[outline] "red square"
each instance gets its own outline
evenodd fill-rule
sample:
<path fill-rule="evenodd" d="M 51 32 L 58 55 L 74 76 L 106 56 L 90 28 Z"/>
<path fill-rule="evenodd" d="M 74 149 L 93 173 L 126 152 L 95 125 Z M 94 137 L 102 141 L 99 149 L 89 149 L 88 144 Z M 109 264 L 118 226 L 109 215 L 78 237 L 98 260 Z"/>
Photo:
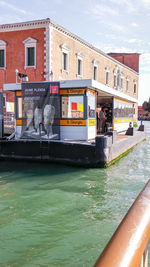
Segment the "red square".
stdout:
<path fill-rule="evenodd" d="M 72 101 L 71 106 L 72 110 L 77 110 L 77 103 L 73 102 Z"/>
<path fill-rule="evenodd" d="M 59 89 L 58 85 L 50 85 L 50 94 L 58 94 Z"/>

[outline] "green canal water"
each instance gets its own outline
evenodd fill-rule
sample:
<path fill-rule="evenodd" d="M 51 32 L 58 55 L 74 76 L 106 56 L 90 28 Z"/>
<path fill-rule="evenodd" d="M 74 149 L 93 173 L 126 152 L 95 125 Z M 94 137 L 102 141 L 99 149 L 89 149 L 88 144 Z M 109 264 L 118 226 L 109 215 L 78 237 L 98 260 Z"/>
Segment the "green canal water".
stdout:
<path fill-rule="evenodd" d="M 134 150 L 116 164 L 106 169 L 87 169 L 77 168 L 60 165 L 52 165 L 32 163 L 8 162 L 0 162 L 0 266 L 28 267 L 37 266 L 61 266 L 70 267 L 79 266 L 91 267 L 106 244 L 129 208 L 150 177 L 150 122 L 145 123 L 147 130 L 147 141 L 141 143 L 133 149 Z"/>

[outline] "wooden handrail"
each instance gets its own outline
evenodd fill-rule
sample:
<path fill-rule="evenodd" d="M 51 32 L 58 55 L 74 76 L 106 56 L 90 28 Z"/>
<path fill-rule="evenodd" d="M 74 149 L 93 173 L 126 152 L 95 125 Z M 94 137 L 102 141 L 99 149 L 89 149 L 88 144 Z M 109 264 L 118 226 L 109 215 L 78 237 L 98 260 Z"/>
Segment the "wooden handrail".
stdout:
<path fill-rule="evenodd" d="M 147 246 L 150 235 L 150 180 L 149 180 L 127 213 L 115 232 L 107 245 L 101 254 L 94 266 L 95 267 L 139 267 L 140 263 L 141 263 L 142 257 Z"/>

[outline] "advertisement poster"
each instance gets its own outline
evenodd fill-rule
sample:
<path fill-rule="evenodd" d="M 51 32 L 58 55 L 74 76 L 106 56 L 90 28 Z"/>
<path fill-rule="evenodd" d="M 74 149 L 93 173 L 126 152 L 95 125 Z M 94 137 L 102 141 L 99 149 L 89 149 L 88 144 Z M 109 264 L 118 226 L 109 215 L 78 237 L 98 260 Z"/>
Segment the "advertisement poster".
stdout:
<path fill-rule="evenodd" d="M 28 139 L 47 140 L 60 139 L 60 104 L 59 83 L 57 82 L 47 82 L 43 83 L 22 83 L 22 115 L 23 119 L 22 136 L 20 137 Z"/>

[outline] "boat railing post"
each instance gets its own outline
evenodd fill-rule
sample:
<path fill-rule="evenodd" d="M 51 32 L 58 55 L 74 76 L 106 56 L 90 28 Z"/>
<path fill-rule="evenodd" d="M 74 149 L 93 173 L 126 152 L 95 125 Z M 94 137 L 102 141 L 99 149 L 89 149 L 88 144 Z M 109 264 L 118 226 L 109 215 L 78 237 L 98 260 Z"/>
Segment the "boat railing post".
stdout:
<path fill-rule="evenodd" d="M 149 180 L 132 205 L 128 211 L 108 243 L 105 248 L 102 252 L 95 264 L 94 267 L 132 267 L 148 267 L 148 242 L 150 238 L 150 180 Z"/>

